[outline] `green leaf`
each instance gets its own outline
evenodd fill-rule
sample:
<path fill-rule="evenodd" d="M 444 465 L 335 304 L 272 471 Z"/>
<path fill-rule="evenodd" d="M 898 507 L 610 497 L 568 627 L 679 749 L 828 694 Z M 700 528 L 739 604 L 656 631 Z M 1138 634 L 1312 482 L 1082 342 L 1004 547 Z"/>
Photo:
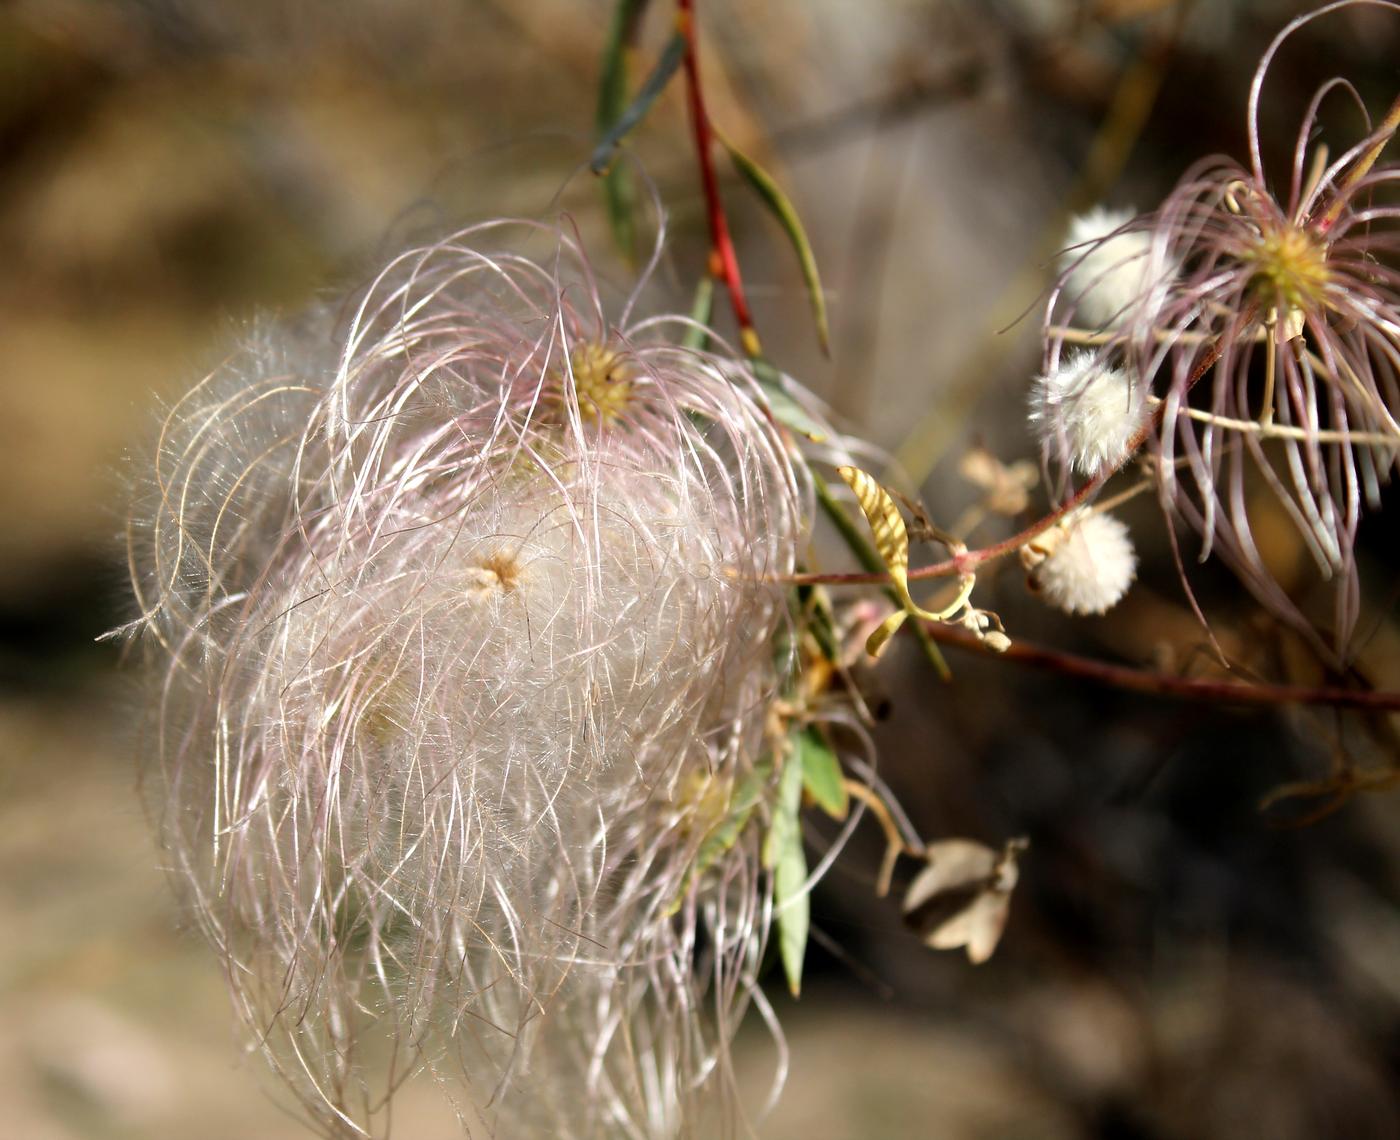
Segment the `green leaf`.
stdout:
<path fill-rule="evenodd" d="M 799 833 L 791 839 L 785 848 L 775 870 L 775 891 L 780 955 L 791 993 L 795 997 L 800 996 L 802 971 L 810 925 L 810 897 L 805 894 L 797 896 L 807 879 L 807 866 Z"/>
<path fill-rule="evenodd" d="M 791 992 L 797 997 L 800 993 L 802 969 L 810 923 L 810 900 L 808 895 L 800 893 L 807 879 L 807 865 L 803 849 L 799 815 L 803 782 L 803 752 L 792 748 L 785 758 L 774 805 L 774 813 L 763 851 L 764 864 L 773 871 L 775 912 L 778 931 L 779 952 Z"/>
<path fill-rule="evenodd" d="M 650 0 L 618 0 L 603 51 L 595 124 L 597 135 L 602 138 L 624 113 L 628 97 L 630 65 L 643 13 Z M 613 164 L 604 176 L 603 189 L 610 223 L 618 246 L 630 260 L 635 250 L 635 191 L 631 169 L 624 164 Z"/>
<path fill-rule="evenodd" d="M 841 652 L 834 614 L 829 597 L 824 589 L 811 583 L 794 587 L 792 607 L 796 618 L 814 638 L 820 650 L 829 662 L 835 663 L 840 660 Z"/>
<path fill-rule="evenodd" d="M 708 274 L 704 274 L 698 282 L 690 313 L 690 317 L 694 324 L 687 328 L 681 342 L 682 347 L 694 351 L 703 351 L 707 346 L 709 338 L 707 330 L 712 316 L 715 279 Z"/>
<path fill-rule="evenodd" d="M 761 359 L 752 359 L 750 363 L 755 377 L 776 420 L 792 430 L 817 443 L 825 442 L 830 437 L 827 428 L 806 412 L 787 391 L 783 384 L 781 374 L 768 362 Z"/>
<path fill-rule="evenodd" d="M 627 56 L 635 46 L 642 16 L 649 0 L 617 0 L 605 45 L 601 67 L 597 125 L 601 134 L 616 121 L 626 107 L 629 63 Z"/>
<path fill-rule="evenodd" d="M 622 139 L 643 120 L 662 91 L 679 68 L 684 58 L 686 47 L 685 36 L 678 32 L 671 38 L 656 65 L 641 86 L 632 100 L 604 133 L 595 147 L 589 164 L 594 173 L 601 174 L 607 170 Z"/>
<path fill-rule="evenodd" d="M 738 149 L 728 138 L 716 129 L 715 134 L 727 150 L 736 168 L 778 220 L 796 252 L 812 311 L 820 346 L 824 354 L 830 355 L 830 340 L 826 303 L 813 250 L 794 206 L 775 181 L 764 169 Z"/>
<path fill-rule="evenodd" d="M 739 784 L 732 796 L 726 816 L 701 842 L 694 862 L 686 871 L 681 887 L 664 912 L 667 918 L 678 912 L 693 882 L 701 876 L 734 846 L 761 800 L 772 775 L 772 764 L 765 760 L 756 765 Z"/>
<path fill-rule="evenodd" d="M 849 798 L 839 761 L 819 728 L 811 724 L 791 734 L 794 750 L 801 753 L 803 786 L 807 794 L 827 814 L 838 820 L 844 819 L 849 809 Z"/>

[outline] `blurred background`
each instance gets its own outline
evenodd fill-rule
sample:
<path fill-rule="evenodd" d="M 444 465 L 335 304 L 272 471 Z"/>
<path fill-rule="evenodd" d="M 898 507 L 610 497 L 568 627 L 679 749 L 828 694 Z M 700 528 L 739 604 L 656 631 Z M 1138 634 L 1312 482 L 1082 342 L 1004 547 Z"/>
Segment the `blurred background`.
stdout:
<path fill-rule="evenodd" d="M 598 59 L 611 6 L 601 0 L 12 0 L 0 12 L 0 801 L 0 1132 L 24 1140 L 286 1140 L 309 1134 L 283 1112 L 257 1061 L 240 1060 L 216 963 L 173 907 L 140 806 L 137 719 L 119 646 L 93 638 L 130 617 L 122 544 L 129 449 L 151 437 L 160 404 L 191 384 L 250 319 L 352 286 L 409 239 L 494 215 L 572 212 L 606 275 L 625 282 L 587 174 Z M 866 681 L 878 710 L 881 769 L 925 837 L 1031 838 L 1004 943 L 987 966 L 928 951 L 873 890 L 880 840 L 864 830 L 815 895 L 813 944 L 802 1001 L 771 985 L 793 1052 L 787 1092 L 759 1135 L 774 1138 L 1391 1138 L 1400 1131 L 1400 811 L 1390 781 L 1396 724 L 1311 711 L 1222 709 L 1137 697 L 950 651 L 951 685 L 903 644 Z M 829 400 L 841 425 L 894 453 L 938 520 L 949 524 L 980 497 L 958 468 L 973 441 L 1009 461 L 1034 454 L 1021 409 L 1038 358 L 1036 313 L 1069 212 L 1098 202 L 1149 209 L 1193 159 L 1218 150 L 1244 157 L 1248 80 L 1269 37 L 1307 5 L 1270 0 L 702 0 L 703 54 L 713 118 L 788 188 L 810 232 L 830 295 L 834 352 L 819 354 L 792 254 L 771 220 L 731 177 L 724 186 L 768 356 Z M 1208 674 L 1154 505 L 1127 511 L 1144 562 L 1139 585 L 1109 617 L 1071 622 L 1029 601 L 1015 568 L 980 586 L 1015 635 L 1117 661 Z M 1270 80 L 1262 124 L 1266 155 L 1286 163 L 1308 94 L 1328 75 L 1346 73 L 1375 112 L 1394 97 L 1400 16 L 1358 8 L 1322 20 L 1289 46 Z M 631 141 L 669 214 L 674 239 L 656 282 L 657 303 L 684 306 L 705 256 L 704 222 L 678 88 Z M 1191 573 L 1226 650 L 1261 676 L 1317 683 L 1319 669 L 1214 566 Z M 1362 532 L 1367 605 L 1359 672 L 1378 687 L 1400 688 L 1396 527 L 1383 516 Z M 1272 788 L 1326 778 L 1363 764 L 1380 789 L 1339 804 L 1324 796 L 1260 809 Z M 1269 563 L 1301 597 L 1313 588 L 1300 545 L 1280 526 Z M 739 1042 L 758 1099 L 777 1059 L 758 1031 Z M 644 57 L 668 34 L 668 3 L 657 0 L 644 33 Z M 439 1140 L 412 1124 L 431 1087 L 407 1093 L 402 1135 Z"/>

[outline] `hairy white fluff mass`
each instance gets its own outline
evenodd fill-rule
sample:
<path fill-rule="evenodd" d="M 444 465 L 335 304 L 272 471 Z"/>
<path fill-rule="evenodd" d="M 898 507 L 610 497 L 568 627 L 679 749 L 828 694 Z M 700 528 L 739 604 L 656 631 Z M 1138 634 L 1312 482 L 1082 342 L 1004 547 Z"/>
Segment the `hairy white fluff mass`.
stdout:
<path fill-rule="evenodd" d="M 1077 326 L 1090 329 L 1109 328 L 1126 323 L 1134 314 L 1135 307 L 1143 302 L 1160 273 L 1154 255 L 1151 233 L 1142 230 L 1124 229 L 1135 217 L 1133 211 L 1097 207 L 1071 220 L 1066 251 L 1060 256 L 1060 268 L 1066 273 L 1062 291 L 1072 311 L 1072 321 Z"/>
<path fill-rule="evenodd" d="M 772 637 L 787 613 L 777 576 L 792 571 L 807 512 L 802 485 L 779 436 L 738 366 L 667 344 L 663 319 L 611 327 L 588 266 L 571 238 L 553 227 L 494 223 L 402 256 L 383 272 L 340 326 L 325 318 L 258 336 L 172 410 L 162 433 L 150 495 L 134 521 L 133 563 L 144 628 L 165 650 L 153 791 L 174 870 L 225 968 L 248 1032 L 326 1135 L 365 1136 L 386 1132 L 388 1093 L 415 1067 L 430 1066 L 452 1087 L 468 1134 L 527 1138 L 725 1136 L 737 1130 L 727 1046 L 753 990 L 764 941 L 766 895 L 754 834 L 744 834 L 697 876 L 696 855 L 764 749 L 764 716 L 777 684 Z"/>
<path fill-rule="evenodd" d="M 1070 614 L 1102 614 L 1117 603 L 1127 591 L 1135 576 L 1137 561 L 1127 526 L 1104 512 L 1075 515 L 1036 541 L 1046 555 L 1031 573 L 1049 604 Z"/>
<path fill-rule="evenodd" d="M 1032 390 L 1030 420 L 1045 447 L 1059 451 L 1074 468 L 1089 476 L 1105 467 L 1114 468 L 1126 458 L 1131 440 L 1146 418 L 1142 395 L 1127 372 L 1108 365 L 1094 352 L 1080 350 L 1071 353 L 1055 367 L 1035 378 Z"/>

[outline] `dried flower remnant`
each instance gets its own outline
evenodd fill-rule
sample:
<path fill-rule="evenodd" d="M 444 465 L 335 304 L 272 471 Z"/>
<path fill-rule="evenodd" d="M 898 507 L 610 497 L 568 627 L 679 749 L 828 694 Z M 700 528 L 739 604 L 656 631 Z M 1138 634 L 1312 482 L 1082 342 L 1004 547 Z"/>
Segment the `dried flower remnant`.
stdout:
<path fill-rule="evenodd" d="M 990 958 L 1000 940 L 1009 912 L 1010 898 L 1019 877 L 1019 858 L 1030 846 L 1025 838 L 1009 839 L 1000 852 L 970 839 L 948 839 L 929 843 L 922 853 L 927 865 L 915 877 L 904 894 L 903 909 L 907 920 L 922 931 L 925 944 L 934 949 L 964 949 L 972 964 L 982 964 Z"/>
<path fill-rule="evenodd" d="M 1362 513 L 1380 506 L 1380 490 L 1400 458 L 1400 287 L 1400 212 L 1386 202 L 1400 182 L 1400 167 L 1376 162 L 1400 119 L 1400 100 L 1381 124 L 1352 139 L 1334 157 L 1320 140 L 1319 116 L 1328 96 L 1344 95 L 1349 85 L 1335 80 L 1317 92 L 1299 129 L 1291 169 L 1284 179 L 1270 179 L 1262 164 L 1258 125 L 1259 104 L 1273 58 L 1292 34 L 1312 19 L 1345 6 L 1395 6 L 1381 0 L 1351 0 L 1296 19 L 1275 39 L 1256 72 L 1249 108 L 1250 162 L 1211 158 L 1192 168 L 1154 214 L 1137 223 L 1153 236 L 1154 264 L 1172 269 L 1147 288 L 1151 301 L 1136 318 L 1100 336 L 1095 323 L 1066 314 L 1074 329 L 1053 324 L 1048 357 L 1056 359 L 1067 343 L 1091 341 L 1103 359 L 1139 378 L 1159 420 L 1152 439 L 1163 506 L 1202 534 L 1201 559 L 1219 552 L 1259 600 L 1309 637 L 1322 654 L 1344 660 L 1360 603 L 1353 548 Z M 1253 534 L 1261 495 L 1272 497 L 1304 542 L 1321 577 L 1334 581 L 1331 636 L 1321 632 L 1272 576 Z M 1094 251 L 1107 258 L 1113 239 L 1103 239 Z"/>
<path fill-rule="evenodd" d="M 1119 520 L 1103 512 L 1076 512 L 1021 549 L 1022 561 L 1030 576 L 1030 583 L 1053 606 L 1069 614 L 1085 615 L 1102 614 L 1118 602 L 1127 591 L 1136 574 L 1137 560 L 1127 527 Z"/>
<path fill-rule="evenodd" d="M 457 1086 L 471 1132 L 569 1137 L 674 1136 L 703 1118 L 724 1133 L 736 1112 L 727 1046 L 752 992 L 765 938 L 767 889 L 755 833 L 744 830 L 695 869 L 704 834 L 684 807 L 697 786 L 732 788 L 761 779 L 768 707 L 779 686 L 771 639 L 788 617 L 779 577 L 792 571 L 808 512 L 804 480 L 741 367 L 666 343 L 664 317 L 610 327 L 587 264 L 572 238 L 552 226 L 493 222 L 395 260 L 370 287 L 343 331 L 324 321 L 259 336 L 173 409 L 162 432 L 151 489 L 132 526 L 140 622 L 165 659 L 153 793 L 176 878 L 225 967 L 246 1030 L 327 1135 L 377 1135 L 387 1129 L 387 1096 L 408 1071 L 426 1064 Z"/>
<path fill-rule="evenodd" d="M 1027 510 L 1030 504 L 1030 492 L 1039 481 L 1039 472 L 1034 462 L 1023 460 L 1007 465 L 983 447 L 973 447 L 967 451 L 959 462 L 958 473 L 983 492 L 983 497 L 976 510 L 981 512 L 1013 517 Z M 968 522 L 952 527 L 953 533 L 962 534 L 971 529 Z M 975 521 L 980 522 L 980 512 Z"/>

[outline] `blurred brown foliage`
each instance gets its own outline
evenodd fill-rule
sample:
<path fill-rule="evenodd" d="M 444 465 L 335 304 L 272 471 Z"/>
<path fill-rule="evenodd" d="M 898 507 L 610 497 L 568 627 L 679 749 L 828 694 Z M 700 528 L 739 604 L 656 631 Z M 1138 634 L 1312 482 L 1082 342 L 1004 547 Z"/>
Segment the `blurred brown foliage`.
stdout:
<path fill-rule="evenodd" d="M 123 454 L 154 425 L 153 400 L 182 390 L 256 312 L 291 308 L 357 279 L 408 235 L 494 214 L 551 211 L 560 188 L 586 233 L 601 233 L 598 205 L 585 177 L 597 56 L 608 5 L 599 0 L 106 0 L 18 0 L 0 11 L 0 507 L 0 1085 L 8 1133 L 28 1139 L 301 1136 L 265 1097 L 256 1065 L 236 1065 L 220 978 L 167 899 L 135 790 L 139 736 L 110 652 L 90 640 L 126 617 L 120 544 Z M 958 658 L 954 684 L 940 687 L 913 654 L 893 655 L 876 679 L 892 712 L 881 730 L 882 768 L 926 836 L 1032 837 L 1006 940 L 988 967 L 930 955 L 872 892 L 877 838 L 865 835 L 818 892 L 814 921 L 824 935 L 800 1006 L 777 997 L 793 1046 L 793 1078 L 763 1136 L 917 1137 L 1378 1138 L 1400 1134 L 1400 831 L 1392 794 L 1363 797 L 1307 829 L 1278 829 L 1255 809 L 1273 786 L 1320 777 L 1348 754 L 1393 762 L 1351 720 L 1322 714 L 1185 708 Z M 719 0 L 702 5 L 714 117 L 783 176 L 806 220 L 831 290 L 835 356 L 819 359 L 792 259 L 766 218 L 730 186 L 741 249 L 769 355 L 826 395 L 853 430 L 894 448 L 922 421 L 926 498 L 936 518 L 953 519 L 976 495 L 954 472 L 963 447 L 978 438 L 1009 461 L 1032 450 L 1019 409 L 1036 350 L 1033 319 L 997 336 L 1041 291 L 1067 206 L 1085 196 L 1148 207 L 1200 153 L 1243 149 L 1244 95 L 1259 49 L 1300 4 L 1204 0 L 1183 14 L 1170 0 L 921 0 L 899 4 Z M 1179 602 L 1165 543 L 1142 538 L 1143 584 L 1108 618 L 1072 625 L 1027 605 L 1013 573 L 988 593 L 1015 633 L 1186 669 L 1202 639 Z M 1400 20 L 1355 10 L 1318 27 L 1267 104 L 1268 145 L 1286 154 L 1291 126 L 1316 80 L 1344 70 L 1372 102 L 1389 99 Z M 702 222 L 677 99 L 667 98 L 635 142 L 675 228 L 660 286 L 681 300 L 703 261 Z M 1363 536 L 1378 623 L 1365 663 L 1379 683 L 1400 679 L 1400 637 L 1393 624 L 1394 528 L 1379 519 Z M 1290 643 L 1242 610 L 1221 624 L 1221 639 L 1264 671 L 1307 676 Z M 775 1058 L 757 1031 L 743 1052 L 759 1096 Z M 404 1134 L 430 1140 L 429 1124 L 411 1095 L 399 1122 Z M 1207 567 L 1198 581 L 1208 601 L 1230 600 L 1232 583 Z M 1299 551 L 1283 536 L 1269 556 L 1286 565 Z"/>

